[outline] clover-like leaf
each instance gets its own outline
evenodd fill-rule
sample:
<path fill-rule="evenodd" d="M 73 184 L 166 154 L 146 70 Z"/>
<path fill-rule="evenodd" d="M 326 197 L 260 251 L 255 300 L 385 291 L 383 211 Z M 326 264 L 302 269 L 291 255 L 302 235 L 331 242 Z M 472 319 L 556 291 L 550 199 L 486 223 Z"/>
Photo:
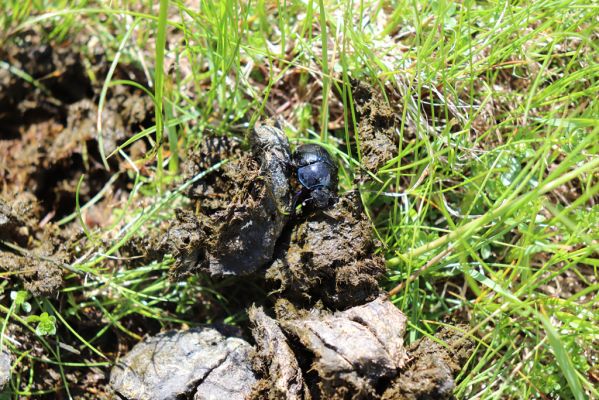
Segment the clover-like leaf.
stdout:
<path fill-rule="evenodd" d="M 36 328 L 36 335 L 43 336 L 52 335 L 56 334 L 56 317 L 49 315 L 46 311 L 38 317 L 38 324 Z"/>

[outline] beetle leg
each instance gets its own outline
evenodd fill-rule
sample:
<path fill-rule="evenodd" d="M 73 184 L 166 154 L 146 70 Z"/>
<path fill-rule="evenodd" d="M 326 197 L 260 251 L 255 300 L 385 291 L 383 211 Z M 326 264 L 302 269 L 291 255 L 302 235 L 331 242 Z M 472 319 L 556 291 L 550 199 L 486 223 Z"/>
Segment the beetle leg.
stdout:
<path fill-rule="evenodd" d="M 291 210 L 290 215 L 292 218 L 294 217 L 296 212 L 296 208 L 300 199 L 303 195 L 304 194 L 304 190 L 302 187 L 294 196 L 292 202 Z"/>

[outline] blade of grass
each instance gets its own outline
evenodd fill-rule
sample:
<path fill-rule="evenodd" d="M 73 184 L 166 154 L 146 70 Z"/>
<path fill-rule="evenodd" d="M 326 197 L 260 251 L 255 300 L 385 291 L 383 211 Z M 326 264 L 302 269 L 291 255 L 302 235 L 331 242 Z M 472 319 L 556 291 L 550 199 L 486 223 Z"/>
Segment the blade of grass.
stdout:
<path fill-rule="evenodd" d="M 169 0 L 160 0 L 160 4 L 159 11 L 155 55 L 155 67 L 154 76 L 155 90 L 154 94 L 155 104 L 156 136 L 155 151 L 157 155 L 157 179 L 160 185 L 162 185 L 163 179 L 163 155 L 162 144 L 164 117 L 163 109 L 164 93 L 164 58 L 166 42 L 166 31 Z M 171 151 L 177 151 L 176 148 Z"/>

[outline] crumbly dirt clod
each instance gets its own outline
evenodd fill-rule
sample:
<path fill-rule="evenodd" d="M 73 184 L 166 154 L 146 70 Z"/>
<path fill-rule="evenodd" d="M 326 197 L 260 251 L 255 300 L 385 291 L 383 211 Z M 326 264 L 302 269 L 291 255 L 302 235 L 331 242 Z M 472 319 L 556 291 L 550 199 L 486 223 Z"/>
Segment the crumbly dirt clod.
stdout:
<path fill-rule="evenodd" d="M 356 108 L 358 123 L 358 131 L 360 139 L 361 161 L 363 166 L 371 172 L 375 172 L 393 158 L 397 156 L 398 149 L 400 120 L 396 110 L 389 106 L 381 94 L 363 81 L 353 81 L 352 93 Z"/>
<path fill-rule="evenodd" d="M 464 366 L 473 352 L 473 343 L 457 329 L 443 328 L 434 336 L 447 345 L 445 346 L 429 338 L 423 338 L 411 345 L 409 349 L 409 354 L 412 360 L 407 368 L 390 386 L 383 395 L 382 400 L 402 400 L 449 399 L 453 398 L 453 392 L 455 385 L 454 378 Z"/>
<path fill-rule="evenodd" d="M 207 326 L 183 331 L 170 331 L 146 339 L 138 344 L 114 366 L 111 372 L 110 383 L 111 388 L 121 399 L 136 400 L 214 399 L 245 400 L 257 381 L 251 366 L 254 348 L 242 339 L 235 337 L 228 337 L 213 327 Z"/>
<path fill-rule="evenodd" d="M 0 50 L 0 58 L 7 61 L 12 67 L 25 73 L 34 79 L 39 80 L 38 86 L 18 76 L 10 70 L 4 68 L 0 69 L 0 120 L 19 124 L 18 117 L 28 117 L 27 113 L 40 107 L 44 110 L 51 113 L 62 103 L 73 103 L 92 94 L 91 84 L 86 74 L 80 55 L 74 51 L 70 45 L 61 46 L 45 42 L 41 35 L 34 29 L 21 34 L 14 40 L 18 46 L 10 46 Z"/>
<path fill-rule="evenodd" d="M 264 378 L 260 380 L 255 389 L 254 398 L 258 399 L 265 398 L 274 400 L 279 399 L 298 400 L 310 398 L 299 364 L 281 328 L 276 320 L 268 316 L 261 307 L 253 306 L 247 311 L 252 325 L 252 335 L 256 341 L 257 351 L 254 363 L 254 370 L 258 371 Z"/>
<path fill-rule="evenodd" d="M 370 301 L 377 297 L 380 292 L 378 281 L 385 272 L 385 264 L 382 256 L 374 254 L 377 246 L 372 236 L 372 230 L 369 222 L 363 211 L 358 193 L 352 192 L 341 197 L 337 203 L 328 210 L 316 211 L 295 224 L 281 241 L 277 249 L 274 261 L 267 271 L 266 276 L 277 289 L 278 294 L 299 304 L 312 305 L 320 300 L 324 306 L 334 309 L 342 309 Z"/>
<path fill-rule="evenodd" d="M 11 241 L 22 246 L 26 246 L 30 234 L 29 229 L 28 222 L 31 218 L 30 214 L 31 210 L 26 203 L 21 201 L 14 204 L 10 204 L 5 200 L 0 197 L 0 240 L 7 241 Z"/>
<path fill-rule="evenodd" d="M 407 356 L 403 344 L 403 336 L 406 326 L 406 317 L 390 302 L 383 298 L 378 298 L 371 302 L 342 311 L 333 313 L 312 311 L 304 317 L 281 321 L 281 326 L 314 356 L 310 369 L 318 373 L 319 398 L 356 399 L 371 399 L 380 397 L 377 393 L 380 384 L 396 376 L 407 360 Z"/>
<path fill-rule="evenodd" d="M 175 279 L 190 273 L 206 269 L 214 276 L 233 275 L 245 275 L 256 271 L 272 259 L 276 243 L 287 222 L 291 197 L 289 183 L 290 155 L 289 144 L 285 135 L 277 126 L 264 124 L 257 126 L 250 140 L 252 145 L 251 153 L 234 157 L 220 169 L 217 178 L 211 178 L 192 187 L 189 193 L 196 202 L 197 215 L 193 213 L 179 213 L 176 222 L 171 226 L 165 247 L 177 258 L 172 274 Z M 224 139 L 219 143 L 215 137 L 207 137 L 198 154 L 190 156 L 187 170 L 194 174 L 206 168 L 206 158 L 217 163 L 220 155 L 238 155 L 235 147 L 226 149 L 231 141 Z M 201 150 L 207 151 L 207 158 L 202 155 Z"/>

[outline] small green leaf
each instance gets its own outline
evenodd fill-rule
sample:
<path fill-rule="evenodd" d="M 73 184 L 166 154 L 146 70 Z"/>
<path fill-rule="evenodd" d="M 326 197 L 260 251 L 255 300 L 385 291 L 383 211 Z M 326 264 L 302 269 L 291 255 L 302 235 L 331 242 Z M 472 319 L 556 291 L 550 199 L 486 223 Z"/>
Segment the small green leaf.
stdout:
<path fill-rule="evenodd" d="M 43 336 L 52 335 L 56 334 L 56 319 L 54 316 L 50 316 L 46 311 L 39 316 L 39 320 L 38 324 L 36 328 L 36 335 Z"/>
<path fill-rule="evenodd" d="M 486 244 L 481 247 L 480 254 L 483 259 L 488 259 L 491 255 L 491 249 L 489 245 L 487 244 Z"/>
<path fill-rule="evenodd" d="M 28 296 L 28 292 L 26 291 L 11 291 L 10 297 L 13 302 L 18 306 L 22 305 L 27 300 Z"/>
<path fill-rule="evenodd" d="M 29 297 L 29 293 L 26 291 L 11 291 L 10 296 L 11 299 L 14 303 L 16 311 L 20 308 L 26 313 L 30 312 L 32 307 L 30 303 L 26 301 Z"/>

